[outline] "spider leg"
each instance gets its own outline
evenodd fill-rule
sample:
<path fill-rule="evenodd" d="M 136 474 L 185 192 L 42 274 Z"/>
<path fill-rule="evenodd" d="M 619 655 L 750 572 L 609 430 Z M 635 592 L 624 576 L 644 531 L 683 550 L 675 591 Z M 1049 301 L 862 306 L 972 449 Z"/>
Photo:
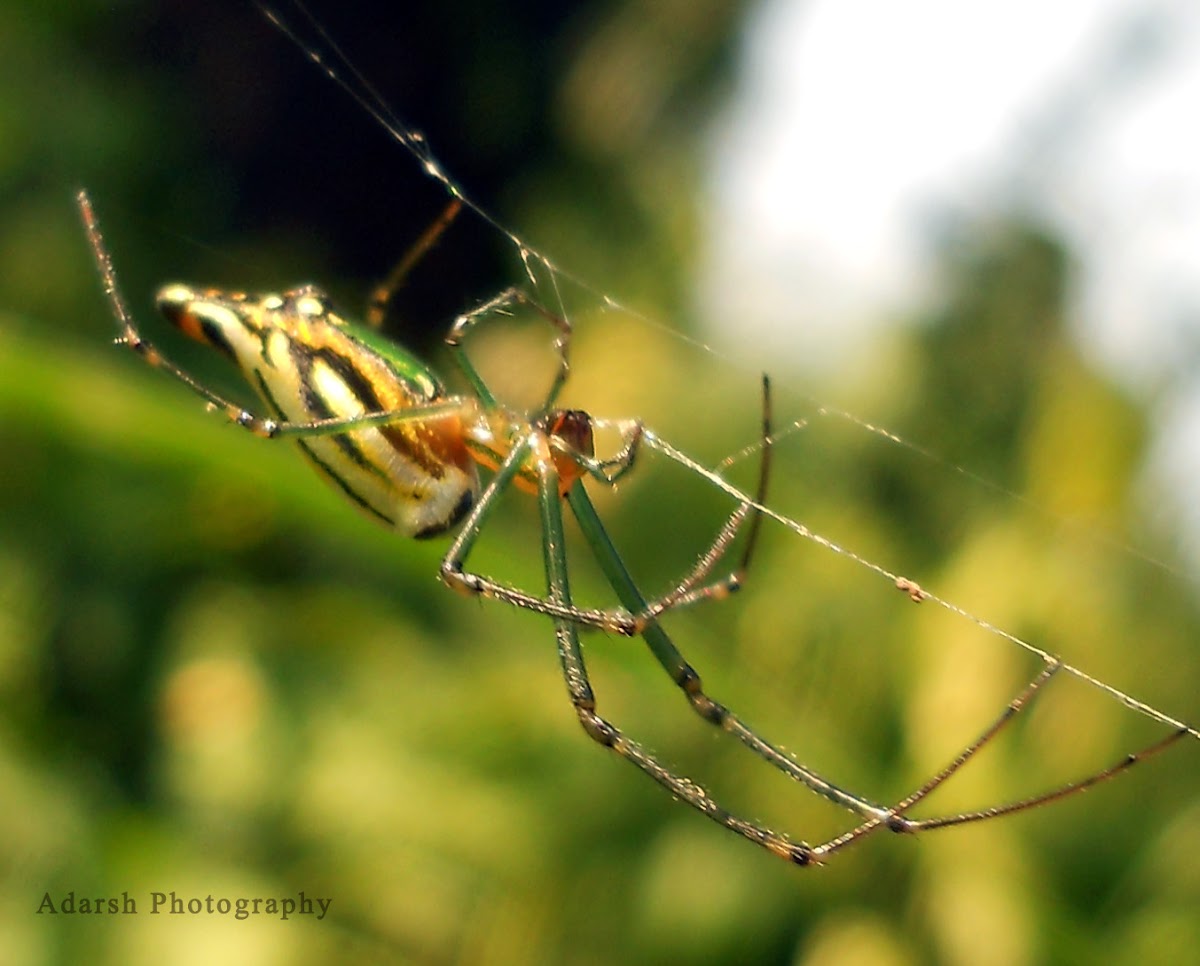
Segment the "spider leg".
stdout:
<path fill-rule="evenodd" d="M 817 860 L 841 850 L 880 828 L 900 833 L 911 834 L 989 820 L 1031 809 L 1081 793 L 1115 777 L 1165 749 L 1189 733 L 1188 728 L 1178 729 L 1135 752 L 1128 754 L 1115 763 L 1082 779 L 1066 783 L 1049 791 L 1015 801 L 971 811 L 923 819 L 910 819 L 905 816 L 908 811 L 952 777 L 1022 711 L 1033 701 L 1039 691 L 1062 667 L 1061 661 L 1047 664 L 1003 710 L 997 718 L 973 741 L 964 748 L 942 769 L 919 788 L 881 815 L 871 818 L 856 828 L 812 849 Z"/>
<path fill-rule="evenodd" d="M 823 844 L 807 847 L 806 863 L 817 863 L 881 828 L 903 833 L 914 833 L 992 819 L 1033 808 L 1080 793 L 1113 778 L 1191 733 L 1184 727 L 1088 777 L 1029 798 L 976 811 L 925 819 L 908 819 L 904 814 L 952 777 L 1033 700 L 1041 687 L 1062 667 L 1057 661 L 1048 664 L 977 738 L 956 755 L 950 763 L 909 796 L 890 808 L 882 808 L 865 798 L 841 788 L 798 763 L 756 733 L 727 708 L 704 693 L 698 673 L 689 665 L 659 624 L 653 622 L 639 631 L 656 658 L 684 693 L 692 707 L 702 718 L 730 733 L 770 764 L 822 797 L 866 818 L 858 827 Z M 644 601 L 608 536 L 581 484 L 577 483 L 568 494 L 568 500 L 592 549 L 619 598 L 632 611 L 644 610 Z"/>
<path fill-rule="evenodd" d="M 626 610 L 568 607 L 466 569 L 466 560 L 497 495 L 508 487 L 529 450 L 524 450 L 518 459 L 515 447 L 502 463 L 503 476 L 498 472 L 466 519 L 442 561 L 440 575 L 443 582 L 462 593 L 485 596 L 539 613 L 631 637 L 671 608 L 707 599 L 721 599 L 739 587 L 758 535 L 760 511 L 754 508 L 751 535 L 741 564 L 734 573 L 705 587 L 698 586 L 718 563 L 753 509 L 750 504 L 741 505 L 727 520 L 716 539 L 681 583 L 665 596 L 643 604 L 636 614 Z M 546 414 L 569 373 L 568 349 L 572 330 L 568 321 L 549 312 L 518 288 L 509 288 L 457 319 L 445 340 L 485 409 L 501 408 L 471 360 L 463 342 L 471 328 L 515 302 L 532 307 L 557 330 L 555 349 L 559 358 L 559 370 L 538 416 Z M 632 469 L 645 431 L 638 420 L 616 424 L 623 436 L 622 449 L 611 459 L 598 460 L 553 435 L 542 433 L 548 448 L 564 454 L 595 478 L 610 486 Z M 770 456 L 770 381 L 763 375 L 763 455 L 755 504 L 765 501 Z"/>
<path fill-rule="evenodd" d="M 684 607 L 705 600 L 721 600 L 740 589 L 754 552 L 761 527 L 762 515 L 760 508 L 766 503 L 769 482 L 772 450 L 772 410 L 769 377 L 764 373 L 762 377 L 762 423 L 760 472 L 753 503 L 743 503 L 731 514 L 707 552 L 700 557 L 695 567 L 674 590 L 651 602 L 636 617 L 638 632 L 669 609 Z M 736 569 L 723 578 L 706 585 L 699 586 L 722 558 L 749 515 L 750 529 L 742 556 Z"/>
<path fill-rule="evenodd" d="M 632 625 L 625 633 L 636 634 L 669 610 L 688 606 L 704 600 L 721 600 L 740 589 L 754 552 L 761 525 L 761 507 L 766 501 L 770 471 L 771 439 L 771 407 L 769 378 L 765 373 L 762 378 L 763 397 L 760 477 L 753 501 L 739 505 L 725 522 L 711 545 L 698 559 L 692 569 L 675 588 L 662 596 L 648 602 L 640 612 L 631 615 Z M 621 451 L 610 460 L 599 461 L 574 451 L 555 437 L 550 438 L 551 447 L 566 454 L 592 476 L 607 485 L 613 485 L 631 468 L 644 434 L 643 424 L 635 422 L 621 426 L 625 441 Z M 721 579 L 701 585 L 725 554 L 749 516 L 752 522 L 742 557 L 736 569 Z M 609 467 L 616 467 L 615 472 L 609 472 Z"/>
<path fill-rule="evenodd" d="M 708 696 L 703 690 L 700 676 L 686 660 L 660 625 L 654 621 L 641 628 L 640 633 L 659 663 L 685 695 L 691 707 L 701 718 L 731 734 L 774 767 L 820 796 L 860 816 L 875 818 L 886 817 L 888 810 L 862 797 L 843 789 L 795 761 L 779 748 L 761 737 L 728 708 Z M 568 493 L 567 500 L 603 572 L 624 606 L 632 612 L 643 612 L 647 605 L 610 539 L 581 483 L 577 482 Z"/>
<path fill-rule="evenodd" d="M 404 282 L 414 266 L 424 257 L 461 211 L 463 201 L 454 197 L 435 221 L 429 225 L 395 265 L 384 280 L 375 287 L 368 301 L 365 322 L 370 328 L 378 329 L 382 327 L 391 299 Z"/>
<path fill-rule="evenodd" d="M 369 413 L 351 417 L 336 417 L 303 422 L 294 422 L 256 415 L 239 404 L 213 391 L 166 357 L 153 344 L 142 337 L 117 283 L 116 274 L 89 197 L 82 188 L 77 194 L 76 199 L 96 264 L 114 315 L 121 327 L 117 342 L 126 346 L 147 363 L 178 380 L 232 423 L 262 438 L 278 438 L 328 435 L 383 424 L 393 424 L 406 421 L 423 421 L 460 414 L 471 404 L 462 398 L 453 397 L 423 406 L 412 406 L 397 410 Z"/>
<path fill-rule="evenodd" d="M 673 773 L 596 712 L 596 699 L 589 682 L 576 623 L 570 619 L 556 618 L 554 624 L 563 673 L 571 702 L 586 733 L 595 741 L 627 760 L 665 788 L 673 795 L 721 826 L 765 848 L 775 855 L 801 866 L 812 864 L 812 851 L 803 843 L 792 842 L 785 836 L 759 824 L 738 817 L 714 801 L 703 788 L 693 781 Z M 565 609 L 572 609 L 557 474 L 548 446 L 541 440 L 543 452 L 536 454 L 540 478 L 539 501 L 543 530 L 543 543 L 549 600 Z M 571 492 L 583 492 L 581 483 L 577 482 Z"/>
<path fill-rule="evenodd" d="M 483 596 L 552 617 L 567 620 L 576 624 L 626 636 L 639 634 L 675 602 L 647 604 L 635 615 L 625 608 L 588 608 L 562 604 L 466 569 L 466 562 L 498 497 L 511 485 L 531 452 L 528 438 L 513 447 L 488 484 L 457 532 L 440 565 L 439 578 L 449 586 L 465 594 Z M 711 566 L 734 536 L 729 524 L 736 530 L 746 515 L 742 509 L 727 523 L 713 548 L 702 557 L 700 566 L 688 579 L 701 579 Z M 690 595 L 686 602 L 719 595 L 713 590 L 703 589 Z M 577 481 L 575 487 L 582 490 L 582 483 Z"/>
<path fill-rule="evenodd" d="M 675 600 L 657 601 L 649 605 L 643 601 L 636 616 L 626 608 L 584 608 L 572 604 L 568 606 L 466 569 L 467 560 L 499 495 L 506 490 L 520 471 L 530 452 L 530 444 L 527 438 L 514 446 L 492 478 L 459 529 L 440 565 L 439 576 L 449 587 L 465 594 L 483 596 L 552 617 L 568 620 L 575 624 L 625 636 L 635 636 L 654 623 L 664 610 L 677 605 Z M 691 588 L 687 582 L 702 579 L 731 540 L 747 513 L 743 507 L 726 524 L 713 547 L 703 557 L 683 586 L 685 592 Z M 712 588 L 703 588 L 688 595 L 684 603 L 726 595 L 716 591 L 729 581 L 724 581 Z M 582 483 L 577 481 L 571 492 L 582 491 Z"/>
<path fill-rule="evenodd" d="M 1010 815 L 1079 794 L 1114 778 L 1136 765 L 1160 753 L 1177 741 L 1191 733 L 1188 728 L 1180 728 L 1134 752 L 1129 753 L 1113 764 L 1082 779 L 1066 783 L 1053 790 L 1023 799 L 970 812 L 908 822 L 909 827 L 902 830 L 915 832 L 943 828 Z"/>
<path fill-rule="evenodd" d="M 457 364 L 486 408 L 497 408 L 497 402 L 463 346 L 463 341 L 470 330 L 487 317 L 500 312 L 514 304 L 522 304 L 534 310 L 550 323 L 556 331 L 554 346 L 559 362 L 556 373 L 542 407 L 543 414 L 552 407 L 569 374 L 569 346 L 572 332 L 570 322 L 548 311 L 519 288 L 510 287 L 456 319 L 444 341 L 454 353 Z"/>
<path fill-rule="evenodd" d="M 507 488 L 530 452 L 526 444 L 510 452 L 462 525 L 441 563 L 440 576 L 445 583 L 462 593 L 485 596 L 539 613 L 571 620 L 577 624 L 627 636 L 639 634 L 670 608 L 689 605 L 701 600 L 723 598 L 740 586 L 757 538 L 760 511 L 751 508 L 765 501 L 769 462 L 769 383 L 764 375 L 763 459 L 754 504 L 746 503 L 738 507 L 723 526 L 716 539 L 685 578 L 671 593 L 648 603 L 642 600 L 636 613 L 626 609 L 565 607 L 552 601 L 466 569 L 466 561 L 498 494 Z M 591 474 L 610 485 L 631 467 L 644 432 L 641 423 L 634 421 L 625 425 L 625 444 L 612 460 L 596 460 L 578 452 L 553 435 L 539 431 L 549 450 L 564 452 Z M 749 514 L 754 513 L 750 537 L 738 569 L 725 578 L 703 587 L 695 586 L 705 579 L 727 550 Z M 616 473 L 606 473 L 609 466 L 616 467 Z"/>
<path fill-rule="evenodd" d="M 439 570 L 439 578 L 451 588 L 466 594 L 483 596 L 569 622 L 602 628 L 627 635 L 628 616 L 618 611 L 579 608 L 569 603 L 565 604 L 550 597 L 543 598 L 464 569 L 466 560 L 499 496 L 510 487 L 530 455 L 534 435 L 532 431 L 516 443 L 496 471 L 462 524 L 443 558 Z"/>
<path fill-rule="evenodd" d="M 922 826 L 921 820 L 914 821 L 903 817 L 906 812 L 953 776 L 1006 726 L 1034 697 L 1038 691 L 1060 668 L 1060 664 L 1050 663 L 1012 700 L 1008 703 L 1000 714 L 978 737 L 959 752 L 952 761 L 915 791 L 888 810 L 885 814 L 878 816 L 818 847 L 819 854 L 828 855 L 883 827 L 902 833 L 916 832 Z"/>

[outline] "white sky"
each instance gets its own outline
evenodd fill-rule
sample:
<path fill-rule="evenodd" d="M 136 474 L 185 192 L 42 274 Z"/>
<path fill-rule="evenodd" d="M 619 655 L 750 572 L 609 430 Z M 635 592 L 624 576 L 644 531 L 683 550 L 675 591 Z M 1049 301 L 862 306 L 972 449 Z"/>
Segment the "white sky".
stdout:
<path fill-rule="evenodd" d="M 1176 0 L 765 0 L 746 29 L 739 86 L 712 139 L 708 249 L 699 271 L 698 307 L 713 339 L 730 350 L 749 343 L 755 358 L 786 356 L 821 369 L 851 358 L 875 326 L 889 323 L 935 293 L 929 257 L 931 233 L 945 214 L 985 213 L 1019 204 L 1054 225 L 1068 238 L 1081 264 L 1073 306 L 1080 346 L 1125 385 L 1140 393 L 1158 392 L 1162 418 L 1154 473 L 1171 481 L 1200 544 L 1200 274 L 1200 1 Z"/>

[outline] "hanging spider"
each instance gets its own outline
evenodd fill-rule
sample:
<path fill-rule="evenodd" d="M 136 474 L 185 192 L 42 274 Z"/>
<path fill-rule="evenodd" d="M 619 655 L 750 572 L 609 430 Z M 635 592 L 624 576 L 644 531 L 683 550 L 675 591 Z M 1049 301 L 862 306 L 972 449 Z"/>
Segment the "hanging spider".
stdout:
<path fill-rule="evenodd" d="M 265 439 L 293 439 L 316 470 L 365 513 L 408 537 L 429 538 L 459 526 L 439 569 L 442 581 L 460 592 L 488 597 L 551 617 L 571 703 L 587 735 L 625 759 L 707 818 L 799 866 L 815 865 L 879 828 L 905 834 L 995 819 L 1077 794 L 1128 769 L 1190 732 L 1185 728 L 1079 781 L 1018 801 L 934 818 L 909 818 L 908 811 L 956 773 L 1015 716 L 1062 666 L 1051 659 L 981 734 L 909 796 L 887 808 L 844 789 L 797 762 L 704 692 L 699 678 L 658 621 L 670 609 L 725 597 L 740 587 L 756 542 L 769 477 L 771 442 L 770 382 L 763 377 L 762 456 L 756 495 L 742 501 L 690 572 L 666 595 L 649 601 L 636 586 L 592 504 L 584 480 L 608 486 L 632 470 L 641 445 L 668 448 L 637 420 L 606 421 L 555 405 L 569 374 L 570 325 L 516 289 L 507 290 L 456 320 L 445 339 L 472 392 L 450 395 L 433 371 L 377 332 L 391 294 L 459 210 L 457 201 L 422 235 L 372 297 L 366 326 L 354 325 L 336 313 L 322 291 L 312 286 L 257 297 L 172 284 L 158 290 L 157 307 L 175 327 L 230 359 L 261 398 L 270 415 L 259 416 L 209 389 L 143 339 L 125 303 L 90 200 L 83 190 L 76 199 L 119 331 L 118 342 L 181 382 L 234 423 Z M 642 638 L 700 717 L 728 733 L 787 776 L 858 817 L 859 825 L 822 844 L 810 845 L 728 812 L 697 783 L 670 770 L 598 713 L 578 636 L 581 626 Z M 518 303 L 538 313 L 553 329 L 558 368 L 542 404 L 530 413 L 515 412 L 498 402 L 464 350 L 464 339 L 480 321 Z M 466 561 L 499 497 L 514 486 L 537 494 L 547 590 L 541 597 L 465 569 Z M 576 605 L 571 597 L 562 512 L 564 500 L 622 607 L 590 610 Z M 743 527 L 748 524 L 744 551 L 734 571 L 722 579 L 710 577 Z M 595 457 L 593 428 L 614 428 L 622 442 L 614 457 Z M 493 473 L 481 489 L 477 465 Z"/>

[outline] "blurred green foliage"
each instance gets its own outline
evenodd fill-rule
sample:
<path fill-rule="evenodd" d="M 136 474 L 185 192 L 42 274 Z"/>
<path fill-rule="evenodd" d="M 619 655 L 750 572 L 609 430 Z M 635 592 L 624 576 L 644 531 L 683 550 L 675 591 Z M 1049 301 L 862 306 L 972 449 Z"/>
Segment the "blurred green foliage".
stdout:
<path fill-rule="evenodd" d="M 585 738 L 568 706 L 546 620 L 447 593 L 434 578 L 442 544 L 402 542 L 358 517 L 285 446 L 263 444 L 209 416 L 189 393 L 109 345 L 113 329 L 71 202 L 78 184 L 92 189 L 129 298 L 143 317 L 155 285 L 175 277 L 253 288 L 321 279 L 352 306 L 445 200 L 436 187 L 247 5 L 128 4 L 0 8 L 0 815 L 0 942 L 10 963 L 897 963 L 1200 963 L 1200 773 L 1194 741 L 1081 799 L 1025 816 L 911 840 L 879 835 L 822 870 L 796 871 L 711 826 Z M 817 391 L 931 449 L 932 460 L 814 408 L 799 377 L 777 372 L 779 426 L 809 420 L 778 445 L 772 504 L 829 537 L 1179 716 L 1200 718 L 1200 625 L 1191 589 L 1136 512 L 1147 415 L 1085 365 L 1062 325 L 1069 251 L 1039 228 L 1000 217 L 946 246 L 944 310 L 867 352 Z M 739 6 L 708 4 L 543 6 L 403 5 L 390 24 L 317 9 L 318 16 L 473 194 L 565 264 L 684 331 L 700 119 L 727 77 Z M 668 625 L 715 695 L 832 779 L 881 800 L 902 796 L 976 734 L 1038 668 L 1020 649 L 934 607 L 916 607 L 869 573 L 778 527 L 768 527 L 749 585 L 735 600 L 673 617 Z M 578 333 L 569 402 L 609 416 L 636 415 L 708 463 L 754 441 L 757 378 L 567 286 Z M 663 758 L 745 812 L 817 842 L 848 823 L 698 722 L 637 642 L 587 636 L 601 710 Z M 1100 767 L 1162 732 L 1111 699 L 1065 679 L 936 800 L 946 810 L 1018 797 Z M 651 590 L 671 584 L 730 509 L 709 486 L 654 458 L 601 505 L 635 572 Z M 428 351 L 452 314 L 520 275 L 505 239 L 478 223 L 453 230 L 399 300 L 397 333 Z M 152 890 L 188 897 L 296 896 L 332 897 L 326 920 L 149 915 Z M 530 588 L 541 586 L 535 513 L 514 496 L 472 563 Z M 543 331 L 482 333 L 475 354 L 498 381 L 539 364 Z M 43 894 L 134 895 L 138 916 L 37 916 Z M 223 386 L 230 374 L 166 336 L 171 351 Z M 576 582 L 586 602 L 608 602 L 582 558 Z"/>

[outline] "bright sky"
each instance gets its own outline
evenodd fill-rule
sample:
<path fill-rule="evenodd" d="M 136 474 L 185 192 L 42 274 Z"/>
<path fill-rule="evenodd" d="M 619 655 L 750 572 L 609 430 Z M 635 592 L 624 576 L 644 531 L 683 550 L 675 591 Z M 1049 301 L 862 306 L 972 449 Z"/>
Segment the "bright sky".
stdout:
<path fill-rule="evenodd" d="M 712 138 L 708 248 L 698 300 L 714 339 L 725 347 L 754 342 L 753 358 L 784 355 L 823 369 L 852 357 L 873 329 L 917 308 L 934 291 L 928 255 L 932 233 L 944 215 L 994 211 L 1016 202 L 1059 227 L 1082 262 L 1073 305 L 1079 341 L 1089 356 L 1136 393 L 1158 392 L 1160 438 L 1153 473 L 1182 497 L 1178 512 L 1189 513 L 1200 555 L 1200 270 L 1200 4 L 1192 0 L 853 0 L 765 0 L 746 29 L 739 86 Z"/>

